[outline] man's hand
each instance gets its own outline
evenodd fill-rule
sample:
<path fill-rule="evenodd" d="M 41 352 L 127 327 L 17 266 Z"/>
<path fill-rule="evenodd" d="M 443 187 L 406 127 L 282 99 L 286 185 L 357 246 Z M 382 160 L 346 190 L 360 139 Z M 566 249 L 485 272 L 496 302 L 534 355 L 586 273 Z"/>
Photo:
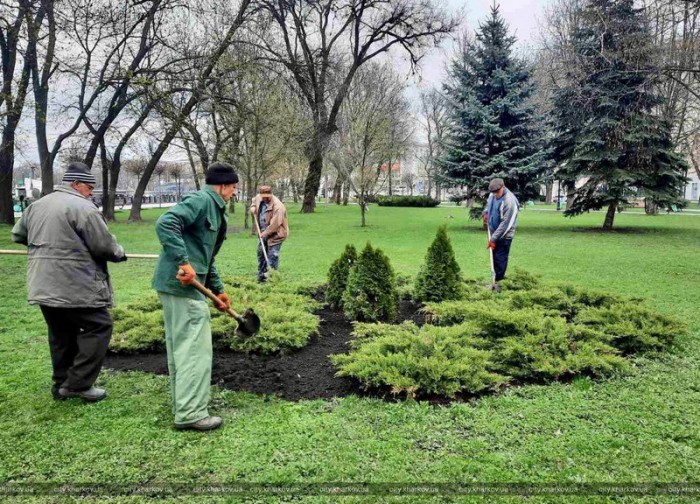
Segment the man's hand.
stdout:
<path fill-rule="evenodd" d="M 180 265 L 178 273 L 176 277 L 181 283 L 183 285 L 188 285 L 192 283 L 196 278 L 196 273 L 192 266 L 188 263 L 189 264 Z"/>
<path fill-rule="evenodd" d="M 220 303 L 218 307 L 217 305 L 217 310 L 224 312 L 229 309 L 230 309 L 231 304 L 230 299 L 226 293 L 221 293 L 216 296 L 218 300 L 219 298 Z"/>
<path fill-rule="evenodd" d="M 482 216 L 484 224 L 487 224 L 488 222 L 488 213 L 484 213 Z"/>
<path fill-rule="evenodd" d="M 489 241 L 486 248 L 488 249 L 495 250 L 496 248 L 496 243 L 492 241 Z"/>

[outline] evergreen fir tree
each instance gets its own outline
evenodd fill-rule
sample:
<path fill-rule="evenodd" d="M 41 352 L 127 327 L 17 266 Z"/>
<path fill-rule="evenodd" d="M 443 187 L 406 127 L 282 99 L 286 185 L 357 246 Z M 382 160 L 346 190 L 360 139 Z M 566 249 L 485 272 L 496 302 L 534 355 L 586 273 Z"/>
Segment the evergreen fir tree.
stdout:
<path fill-rule="evenodd" d="M 460 268 L 456 260 L 452 246 L 446 232 L 445 226 L 440 226 L 435 238 L 427 252 L 424 264 L 416 278 L 414 297 L 418 300 L 423 301 L 440 302 L 446 300 L 453 300 L 459 298 L 461 281 L 460 274 Z"/>
<path fill-rule="evenodd" d="M 325 296 L 326 301 L 334 308 L 338 308 L 342 307 L 342 297 L 347 285 L 348 276 L 351 268 L 357 260 L 357 251 L 353 244 L 347 244 L 341 256 L 332 263 L 328 273 L 328 286 Z"/>
<path fill-rule="evenodd" d="M 498 6 L 493 6 L 489 19 L 478 28 L 475 43 L 467 43 L 459 58 L 453 62 L 448 81 L 444 86 L 448 111 L 448 122 L 444 145 L 446 155 L 440 160 L 443 182 L 453 186 L 466 186 L 468 198 L 483 204 L 486 198 L 488 181 L 495 177 L 503 178 L 508 188 L 523 202 L 536 197 L 539 193 L 538 181 L 543 170 L 543 145 L 540 122 L 529 101 L 533 90 L 530 70 L 524 61 L 514 56 L 512 50 L 516 39 L 508 34 L 508 28 L 500 14 Z M 477 208 L 472 213 L 481 213 Z"/>
<path fill-rule="evenodd" d="M 675 153 L 669 126 L 654 113 L 664 99 L 655 92 L 656 83 L 652 54 L 652 39 L 642 9 L 635 9 L 633 0 L 589 0 L 580 12 L 580 23 L 573 28 L 569 38 L 576 56 L 567 67 L 566 85 L 556 91 L 554 111 L 557 133 L 554 143 L 554 157 L 559 166 L 558 175 L 572 191 L 573 198 L 564 214 L 571 216 L 607 207 L 603 229 L 612 229 L 617 207 L 628 203 L 631 197 L 645 197 L 654 206 L 680 204 L 687 166 L 681 157 Z"/>
<path fill-rule="evenodd" d="M 397 315 L 399 298 L 396 286 L 395 274 L 387 256 L 379 248 L 375 249 L 368 243 L 351 269 L 348 277 L 347 286 L 342 299 L 344 309 L 347 316 L 354 320 L 364 321 L 393 320 Z"/>

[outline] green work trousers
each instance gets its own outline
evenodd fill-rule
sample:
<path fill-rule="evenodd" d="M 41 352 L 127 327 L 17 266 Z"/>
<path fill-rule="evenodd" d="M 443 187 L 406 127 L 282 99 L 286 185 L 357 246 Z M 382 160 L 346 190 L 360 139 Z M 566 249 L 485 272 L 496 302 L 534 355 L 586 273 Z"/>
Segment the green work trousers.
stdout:
<path fill-rule="evenodd" d="M 209 416 L 207 408 L 210 398 L 210 388 L 212 365 L 212 340 L 209 309 L 205 301 L 191 299 L 158 292 L 163 308 L 168 364 L 175 424 L 189 424 Z"/>

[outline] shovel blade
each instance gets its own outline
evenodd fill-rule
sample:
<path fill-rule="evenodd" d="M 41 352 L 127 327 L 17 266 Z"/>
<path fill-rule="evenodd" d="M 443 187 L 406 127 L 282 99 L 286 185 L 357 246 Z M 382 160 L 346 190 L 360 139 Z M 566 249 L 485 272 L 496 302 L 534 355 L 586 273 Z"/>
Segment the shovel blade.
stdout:
<path fill-rule="evenodd" d="M 242 317 L 238 318 L 238 326 L 235 332 L 237 336 L 247 338 L 255 336 L 260 328 L 260 319 L 256 313 L 254 312 L 252 308 L 247 308 Z"/>

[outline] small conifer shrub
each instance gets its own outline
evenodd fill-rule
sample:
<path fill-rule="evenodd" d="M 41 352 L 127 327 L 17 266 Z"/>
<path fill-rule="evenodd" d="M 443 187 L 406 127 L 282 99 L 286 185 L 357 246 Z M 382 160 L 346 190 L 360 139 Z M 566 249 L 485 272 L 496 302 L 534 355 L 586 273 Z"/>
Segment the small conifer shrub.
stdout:
<path fill-rule="evenodd" d="M 325 297 L 327 303 L 334 308 L 342 308 L 342 297 L 347 285 L 348 277 L 351 268 L 355 263 L 357 259 L 357 252 L 353 244 L 348 244 L 340 257 L 333 262 L 328 272 L 328 286 Z"/>
<path fill-rule="evenodd" d="M 351 269 L 349 274 L 346 288 L 342 300 L 345 313 L 351 319 L 362 321 L 394 320 L 398 311 L 398 295 L 394 271 L 390 264 L 388 257 L 378 248 L 374 248 L 368 243 Z"/>
<path fill-rule="evenodd" d="M 461 287 L 460 268 L 457 263 L 451 243 L 447 235 L 445 226 L 440 226 L 435 237 L 427 252 L 424 263 L 416 278 L 414 295 L 417 300 L 424 301 L 438 302 L 460 298 Z"/>

